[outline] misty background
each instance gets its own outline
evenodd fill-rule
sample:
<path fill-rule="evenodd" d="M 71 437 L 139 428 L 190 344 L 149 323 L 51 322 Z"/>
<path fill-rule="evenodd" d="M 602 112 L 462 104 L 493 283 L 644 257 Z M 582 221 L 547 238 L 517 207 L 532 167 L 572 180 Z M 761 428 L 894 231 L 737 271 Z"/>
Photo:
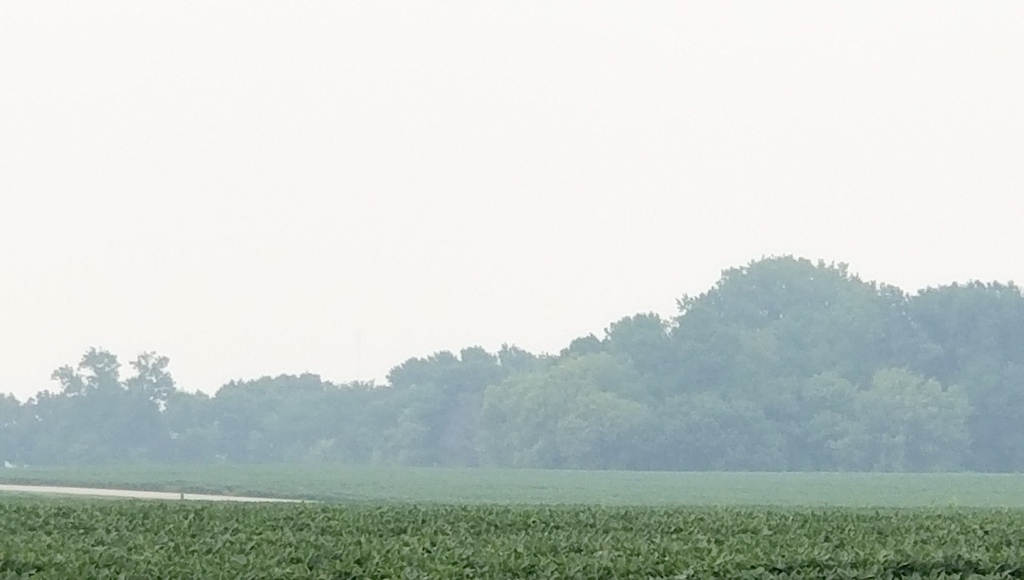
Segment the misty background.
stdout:
<path fill-rule="evenodd" d="M 119 354 L 124 364 L 143 351 L 171 357 L 177 388 L 212 395 L 229 382 L 311 372 L 337 385 L 358 381 L 389 385 L 393 367 L 408 359 L 476 346 L 496 354 L 507 344 L 554 359 L 578 337 L 604 338 L 609 321 L 645 311 L 674 324 L 680 296 L 698 296 L 719 282 L 724 271 L 769 256 L 798 256 L 852 264 L 859 275 L 913 292 L 958 281 L 1020 279 L 1019 224 L 1024 211 L 1022 75 L 1024 56 L 1020 3 L 807 4 L 522 2 L 436 5 L 409 3 L 96 2 L 78 6 L 44 1 L 0 4 L 0 366 L 0 390 L 26 401 L 45 389 L 65 389 L 50 373 L 92 351 Z M 938 373 L 898 356 L 872 371 L 901 367 L 927 380 Z M 874 380 L 863 376 L 845 378 L 860 389 Z M 835 359 L 806 376 L 835 370 Z"/>
<path fill-rule="evenodd" d="M 494 353 L 475 345 L 408 359 L 390 370 L 384 383 L 335 383 L 309 373 L 228 382 L 213 395 L 177 388 L 167 356 L 145 351 L 123 364 L 116 354 L 96 347 L 51 373 L 56 386 L 22 402 L 10 396 L 0 397 L 0 450 L 5 466 L 149 463 L 324 463 L 601 469 L 759 471 L 1024 471 L 1024 296 L 1018 286 L 996 282 L 943 285 L 914 294 L 857 277 L 846 266 L 779 255 L 725 270 L 714 286 L 699 295 L 679 297 L 674 317 L 643 313 L 619 318 L 600 334 L 577 337 L 557 354 L 537 354 L 507 343 Z"/>
<path fill-rule="evenodd" d="M 496 350 L 504 341 L 551 353 L 623 314 L 653 309 L 671 316 L 677 296 L 709 288 L 722 270 L 765 255 L 791 254 L 852 263 L 861 275 L 913 290 L 954 280 L 1021 278 L 1015 251 L 1024 204 L 1019 156 L 1024 132 L 1020 3 L 890 3 L 809 4 L 532 2 L 427 4 L 175 2 L 5 2 L 0 8 L 0 305 L 3 322 L 0 390 L 27 396 L 47 386 L 50 371 L 96 344 L 123 353 L 156 350 L 172 356 L 180 383 L 210 392 L 230 379 L 311 370 L 336 380 L 381 379 L 398 360 L 473 343 Z"/>

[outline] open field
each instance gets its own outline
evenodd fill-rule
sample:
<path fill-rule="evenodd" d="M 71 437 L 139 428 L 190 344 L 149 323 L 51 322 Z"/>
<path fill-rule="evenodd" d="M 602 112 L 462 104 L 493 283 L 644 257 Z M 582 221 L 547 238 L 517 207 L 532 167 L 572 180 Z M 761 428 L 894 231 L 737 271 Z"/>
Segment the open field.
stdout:
<path fill-rule="evenodd" d="M 369 578 L 1024 578 L 1024 477 L 981 475 L 654 473 L 356 468 L 324 466 L 222 466 L 47 469 L 10 469 L 0 473 L 4 482 L 50 483 L 326 499 L 338 503 L 266 504 L 167 502 L 0 494 L 0 578 Z"/>
<path fill-rule="evenodd" d="M 380 578 L 1019 578 L 1024 576 L 1024 510 L 894 510 L 518 506 L 351 506 L 323 504 L 207 504 L 184 502 L 37 500 L 18 498 L 0 503 L 0 578 Z"/>
<path fill-rule="evenodd" d="M 0 470 L 0 483 L 58 485 L 307 499 L 346 503 L 555 504 L 685 506 L 810 506 L 881 507 L 1024 507 L 1024 476 L 985 474 L 734 473 L 668 473 L 365 467 L 304 465 L 300 466 L 150 466 L 70 468 L 25 468 Z"/>

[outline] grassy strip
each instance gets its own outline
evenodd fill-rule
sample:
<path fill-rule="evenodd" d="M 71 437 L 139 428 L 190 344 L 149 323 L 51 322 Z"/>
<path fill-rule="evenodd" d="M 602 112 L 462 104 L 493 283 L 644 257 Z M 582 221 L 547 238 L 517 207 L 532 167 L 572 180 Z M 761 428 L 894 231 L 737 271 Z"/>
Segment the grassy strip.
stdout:
<path fill-rule="evenodd" d="M 160 465 L 53 468 L 24 468 L 0 470 L 0 483 L 63 485 L 193 493 L 244 495 L 354 503 L 580 504 L 597 505 L 722 505 L 891 507 L 1024 507 L 1024 475 L 965 474 L 727 473 L 662 473 L 376 467 L 325 465 L 246 465 L 176 466 Z"/>

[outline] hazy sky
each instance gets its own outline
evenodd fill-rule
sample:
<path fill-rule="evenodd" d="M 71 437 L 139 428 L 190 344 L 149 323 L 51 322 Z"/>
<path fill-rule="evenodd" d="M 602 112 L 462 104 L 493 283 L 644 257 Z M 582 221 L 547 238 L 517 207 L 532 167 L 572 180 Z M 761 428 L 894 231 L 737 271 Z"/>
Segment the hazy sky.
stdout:
<path fill-rule="evenodd" d="M 743 2 L 291 2 L 131 1 L 57 2 L 0 2 L 0 389 L 23 397 L 50 386 L 49 372 L 99 345 L 128 360 L 146 349 L 168 355 L 181 388 L 212 391 L 229 379 L 311 371 L 338 381 L 377 378 L 408 357 L 476 345 L 496 350 L 505 341 L 536 351 L 552 351 L 623 316 L 646 310 L 672 315 L 677 297 L 710 288 L 722 270 L 773 253 L 848 262 L 862 276 L 912 289 L 959 280 L 1022 280 L 1024 208 L 1024 2 Z"/>

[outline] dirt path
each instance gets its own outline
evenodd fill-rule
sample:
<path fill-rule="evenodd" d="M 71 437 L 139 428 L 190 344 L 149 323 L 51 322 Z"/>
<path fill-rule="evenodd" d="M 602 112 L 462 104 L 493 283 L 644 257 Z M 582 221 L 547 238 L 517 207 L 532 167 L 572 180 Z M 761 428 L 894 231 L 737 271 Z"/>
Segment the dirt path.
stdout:
<path fill-rule="evenodd" d="M 0 484 L 0 492 L 31 493 L 62 495 L 135 499 L 168 500 L 219 501 L 248 502 L 276 502 L 297 503 L 303 500 L 231 496 L 185 493 L 108 489 L 53 486 L 23 485 L 14 485 Z"/>

